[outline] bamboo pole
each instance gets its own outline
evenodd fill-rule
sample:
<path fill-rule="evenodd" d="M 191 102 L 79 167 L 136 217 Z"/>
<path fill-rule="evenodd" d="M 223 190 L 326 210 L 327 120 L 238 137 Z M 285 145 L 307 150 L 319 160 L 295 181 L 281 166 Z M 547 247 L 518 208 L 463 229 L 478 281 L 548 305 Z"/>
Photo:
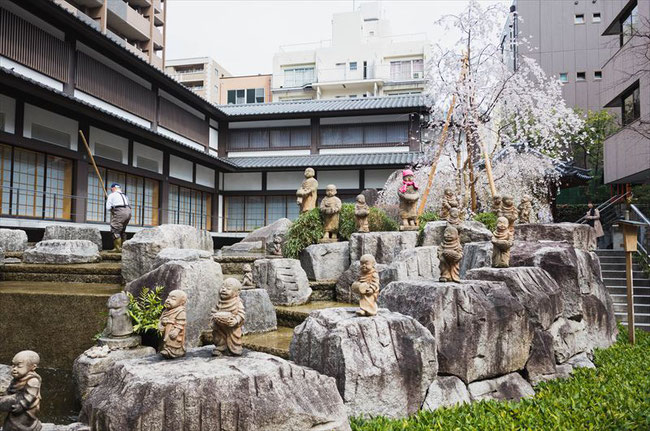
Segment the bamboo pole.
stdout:
<path fill-rule="evenodd" d="M 83 133 L 80 129 L 79 134 L 86 148 L 92 163 L 101 185 L 103 191 L 106 198 L 108 198 L 108 196 L 105 185 L 99 171 L 89 146 Z"/>

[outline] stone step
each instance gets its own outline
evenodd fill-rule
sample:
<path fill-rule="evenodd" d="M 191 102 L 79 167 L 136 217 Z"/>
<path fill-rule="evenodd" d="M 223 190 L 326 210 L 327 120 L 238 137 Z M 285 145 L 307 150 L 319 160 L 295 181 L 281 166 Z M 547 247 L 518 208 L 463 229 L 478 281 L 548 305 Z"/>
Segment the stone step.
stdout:
<path fill-rule="evenodd" d="M 647 331 L 650 331 L 650 323 L 641 323 L 637 322 L 636 324 L 635 322 L 635 328 Z M 622 325 L 623 326 L 627 328 L 627 322 L 625 321 L 620 321 L 619 319 L 619 321 Z"/>
<path fill-rule="evenodd" d="M 610 288 L 608 287 L 626 286 L 626 278 L 607 278 L 603 277 L 603 281 L 606 287 Z M 633 287 L 650 287 L 650 279 L 644 278 L 633 278 Z"/>
<path fill-rule="evenodd" d="M 121 272 L 121 264 L 117 262 L 98 262 L 100 263 L 88 264 L 48 265 L 40 264 L 5 264 L 0 273 L 0 279 L 3 281 L 22 281 L 72 283 L 88 283 L 123 284 Z"/>
<path fill-rule="evenodd" d="M 639 304 L 635 302 L 634 307 L 635 314 L 646 314 L 650 315 L 650 304 Z M 614 308 L 615 314 L 621 314 L 627 312 L 627 303 L 615 303 Z"/>
<path fill-rule="evenodd" d="M 101 251 L 100 254 L 102 258 L 102 261 L 121 261 L 122 257 L 122 253 L 115 253 L 107 251 Z"/>
<path fill-rule="evenodd" d="M 310 301 L 314 302 L 315 301 L 335 301 L 336 297 L 336 280 L 330 280 L 326 281 L 309 281 L 309 284 L 312 290 L 312 293 L 310 297 Z"/>
<path fill-rule="evenodd" d="M 626 273 L 625 269 L 621 270 L 602 270 L 601 272 L 603 278 L 626 278 Z M 633 271 L 633 280 L 642 279 L 648 279 L 643 271 Z"/>
<path fill-rule="evenodd" d="M 597 249 L 595 251 L 598 256 L 625 256 L 625 252 L 624 250 L 604 249 Z"/>
<path fill-rule="evenodd" d="M 603 263 L 620 264 L 625 264 L 626 260 L 624 256 L 620 257 L 602 256 L 601 258 L 599 255 L 599 259 L 602 265 Z"/>
<path fill-rule="evenodd" d="M 626 268 L 626 266 L 625 262 L 621 263 L 601 263 L 601 271 L 620 271 L 625 272 Z M 642 270 L 641 266 L 637 264 L 633 264 L 633 271 L 642 271 Z"/>
<path fill-rule="evenodd" d="M 355 307 L 357 305 L 331 301 L 314 301 L 306 304 L 295 306 L 275 306 L 278 326 L 283 326 L 293 328 L 301 324 L 307 317 L 313 311 L 326 308 Z"/>
<path fill-rule="evenodd" d="M 611 296 L 620 295 L 624 296 L 627 294 L 627 290 L 625 286 L 611 286 L 607 288 Z M 634 286 L 633 292 L 635 296 L 640 295 L 650 295 L 650 287 L 638 287 Z"/>
<path fill-rule="evenodd" d="M 215 256 L 214 260 L 221 265 L 222 271 L 223 273 L 232 274 L 240 274 L 243 276 L 244 272 L 243 267 L 246 263 L 247 264 L 251 265 L 251 269 L 253 267 L 255 260 L 259 259 L 264 257 L 261 255 L 247 255 L 243 256 Z"/>
<path fill-rule="evenodd" d="M 650 313 L 635 313 L 635 324 L 639 323 L 650 324 Z M 622 322 L 626 322 L 627 320 L 627 313 L 625 312 L 626 313 L 620 312 L 622 313 L 615 313 L 616 319 Z"/>
<path fill-rule="evenodd" d="M 640 295 L 634 294 L 634 303 L 641 305 L 650 305 L 650 295 Z M 614 304 L 627 304 L 627 294 L 612 294 L 611 296 Z"/>

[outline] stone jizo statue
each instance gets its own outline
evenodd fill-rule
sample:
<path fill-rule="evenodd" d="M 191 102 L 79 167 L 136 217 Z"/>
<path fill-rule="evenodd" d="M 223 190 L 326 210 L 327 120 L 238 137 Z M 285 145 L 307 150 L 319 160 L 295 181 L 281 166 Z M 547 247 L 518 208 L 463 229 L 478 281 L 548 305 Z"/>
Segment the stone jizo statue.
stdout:
<path fill-rule="evenodd" d="M 224 281 L 219 293 L 219 301 L 215 309 L 212 310 L 211 315 L 213 334 L 213 341 L 215 345 L 213 352 L 213 356 L 220 356 L 227 353 L 231 355 L 242 355 L 242 329 L 245 319 L 245 312 L 243 303 L 239 295 L 242 287 L 239 281 L 233 278 L 229 278 Z"/>
<path fill-rule="evenodd" d="M 159 330 L 163 335 L 163 347 L 160 353 L 164 357 L 168 359 L 181 357 L 185 355 L 186 351 L 185 346 L 185 328 L 187 319 L 186 312 L 187 293 L 181 290 L 172 290 L 169 294 L 164 304 L 164 310 L 161 316 L 159 326 Z"/>
<path fill-rule="evenodd" d="M 532 204 L 530 196 L 524 195 L 520 204 L 518 208 L 519 212 L 519 223 L 531 223 L 532 208 Z"/>
<path fill-rule="evenodd" d="M 445 188 L 443 198 L 442 200 L 441 213 L 440 215 L 443 220 L 449 220 L 449 215 L 452 208 L 460 209 L 460 205 L 458 199 L 451 188 Z M 460 210 L 459 212 L 460 217 Z"/>
<path fill-rule="evenodd" d="M 501 208 L 502 203 L 502 199 L 500 195 L 494 195 L 492 199 L 491 209 L 491 213 L 492 212 L 498 215 Z"/>
<path fill-rule="evenodd" d="M 273 237 L 273 242 L 271 248 L 271 255 L 276 256 L 283 256 L 282 251 L 283 239 L 282 235 L 276 234 Z"/>
<path fill-rule="evenodd" d="M 364 254 L 360 260 L 360 265 L 361 273 L 359 279 L 351 285 L 351 290 L 359 292 L 360 296 L 360 309 L 356 312 L 360 316 L 373 316 L 377 314 L 378 309 L 377 304 L 377 300 L 380 288 L 379 277 L 375 267 L 376 261 L 373 255 L 369 254 Z"/>
<path fill-rule="evenodd" d="M 108 319 L 106 327 L 102 334 L 103 337 L 114 338 L 119 338 L 131 336 L 133 333 L 133 327 L 131 319 L 128 312 L 129 298 L 125 292 L 120 292 L 113 295 L 109 298 L 107 303 L 108 309 Z"/>
<path fill-rule="evenodd" d="M 41 393 L 40 395 L 41 377 L 35 372 L 41 359 L 35 351 L 25 350 L 15 355 L 12 361 L 11 373 L 12 379 L 6 393 L 0 395 L 0 411 L 8 413 L 3 426 L 4 431 L 39 431 L 43 428 L 37 416 L 40 409 Z"/>
<path fill-rule="evenodd" d="M 365 233 L 369 232 L 368 215 L 369 217 L 369 207 L 366 203 L 365 195 L 360 194 L 356 197 L 355 212 L 355 217 L 357 232 Z"/>
<path fill-rule="evenodd" d="M 501 207 L 497 215 L 500 217 L 505 217 L 509 222 L 509 228 L 510 232 L 514 235 L 514 226 L 518 219 L 518 211 L 514 204 L 514 199 L 510 196 L 504 196 L 502 200 Z"/>
<path fill-rule="evenodd" d="M 505 268 L 509 267 L 510 251 L 514 243 L 512 234 L 509 229 L 509 222 L 507 218 L 503 217 L 499 217 L 497 220 L 497 224 L 496 229 L 493 233 L 493 237 L 491 241 L 493 245 L 492 262 L 492 266 L 496 268 Z"/>
<path fill-rule="evenodd" d="M 244 289 L 248 289 L 255 288 L 255 284 L 253 280 L 253 275 L 252 268 L 250 264 L 244 264 L 243 267 L 244 274 L 242 284 L 242 288 Z"/>
<path fill-rule="evenodd" d="M 315 172 L 313 168 L 306 168 L 304 174 L 305 178 L 296 193 L 297 199 L 297 203 L 300 208 L 300 214 L 310 211 L 316 207 L 318 185 L 318 181 L 314 178 Z"/>
<path fill-rule="evenodd" d="M 448 216 L 446 219 L 448 223 L 448 225 L 455 226 L 459 226 L 462 222 L 460 215 L 460 211 L 457 207 L 452 207 L 449 211 Z"/>
<path fill-rule="evenodd" d="M 338 241 L 339 216 L 342 206 L 341 200 L 336 196 L 337 192 L 336 186 L 331 184 L 326 187 L 326 195 L 321 202 L 320 207 L 321 214 L 323 215 L 324 225 L 324 235 L 320 242 L 334 242 Z"/>
<path fill-rule="evenodd" d="M 401 221 L 400 230 L 418 230 L 417 209 L 417 205 L 420 195 L 418 191 L 418 187 L 414 180 L 414 174 L 412 170 L 407 169 L 402 171 L 403 182 L 398 191 L 398 196 L 400 201 L 399 208 L 399 214 Z"/>
<path fill-rule="evenodd" d="M 460 264 L 463 254 L 463 249 L 460 240 L 458 230 L 452 226 L 447 226 L 443 234 L 443 242 L 438 250 L 438 255 L 440 262 L 439 266 L 441 275 L 439 281 L 444 282 L 460 282 L 459 272 L 460 268 Z"/>

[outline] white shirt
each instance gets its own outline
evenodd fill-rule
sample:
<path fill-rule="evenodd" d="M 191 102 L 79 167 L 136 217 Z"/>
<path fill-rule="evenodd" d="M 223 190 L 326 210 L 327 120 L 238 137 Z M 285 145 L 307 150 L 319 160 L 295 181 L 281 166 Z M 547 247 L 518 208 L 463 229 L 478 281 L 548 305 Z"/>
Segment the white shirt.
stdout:
<path fill-rule="evenodd" d="M 118 190 L 119 191 L 112 192 L 108 197 L 106 203 L 106 209 L 110 210 L 114 207 L 119 206 L 129 206 L 129 202 L 127 196 L 123 192 Z"/>

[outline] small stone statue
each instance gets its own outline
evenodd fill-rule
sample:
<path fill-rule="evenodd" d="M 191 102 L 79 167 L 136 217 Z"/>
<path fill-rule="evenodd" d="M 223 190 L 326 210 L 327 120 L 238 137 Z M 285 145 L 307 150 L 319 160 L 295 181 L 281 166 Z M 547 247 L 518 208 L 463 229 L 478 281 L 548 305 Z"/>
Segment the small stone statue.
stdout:
<path fill-rule="evenodd" d="M 233 278 L 229 278 L 224 281 L 219 293 L 219 301 L 216 307 L 212 310 L 211 315 L 213 334 L 213 340 L 215 347 L 212 353 L 215 356 L 220 356 L 227 352 L 233 355 L 242 355 L 242 329 L 245 319 L 245 312 L 243 303 L 239 295 L 242 287 L 239 281 Z"/>
<path fill-rule="evenodd" d="M 452 207 L 449 211 L 447 219 L 448 225 L 457 226 L 459 226 L 462 222 L 461 218 L 460 217 L 460 211 L 457 207 Z"/>
<path fill-rule="evenodd" d="M 519 223 L 531 223 L 532 207 L 531 199 L 529 195 L 524 195 L 520 204 L 518 208 L 519 212 Z"/>
<path fill-rule="evenodd" d="M 378 310 L 377 305 L 377 300 L 379 293 L 380 286 L 379 281 L 379 276 L 375 268 L 376 261 L 373 255 L 369 254 L 364 254 L 360 260 L 360 265 L 361 273 L 359 279 L 351 285 L 351 290 L 360 292 L 360 309 L 356 312 L 360 316 L 372 316 L 376 315 Z"/>
<path fill-rule="evenodd" d="M 500 217 L 505 217 L 509 222 L 509 228 L 510 232 L 514 235 L 514 226 L 518 219 L 518 211 L 514 204 L 514 199 L 510 196 L 504 196 L 502 200 L 501 206 L 499 212 L 496 214 Z"/>
<path fill-rule="evenodd" d="M 321 214 L 323 214 L 324 224 L 324 235 L 320 242 L 334 242 L 338 241 L 339 216 L 342 206 L 341 200 L 336 196 L 337 192 L 336 186 L 331 184 L 326 187 L 326 195 L 321 202 L 320 207 Z"/>
<path fill-rule="evenodd" d="M 493 214 L 498 214 L 501 209 L 502 201 L 502 199 L 500 195 L 494 195 L 492 199 L 491 212 L 495 213 Z"/>
<path fill-rule="evenodd" d="M 12 380 L 5 394 L 0 395 L 0 411 L 9 412 L 2 427 L 6 431 L 39 431 L 43 428 L 37 416 L 40 409 L 41 393 L 40 395 L 41 378 L 35 371 L 40 361 L 39 355 L 35 351 L 26 350 L 20 352 L 13 357 L 11 370 Z"/>
<path fill-rule="evenodd" d="M 159 330 L 163 335 L 163 347 L 160 353 L 164 357 L 168 359 L 176 358 L 184 356 L 186 352 L 185 347 L 185 329 L 187 317 L 186 312 L 187 293 L 181 290 L 172 290 L 169 294 L 164 304 L 165 309 L 160 317 Z"/>
<path fill-rule="evenodd" d="M 444 282 L 452 281 L 453 282 L 460 282 L 459 272 L 460 268 L 460 264 L 463 254 L 463 249 L 460 240 L 458 231 L 454 226 L 449 226 L 445 228 L 443 236 L 443 244 L 439 247 L 438 254 L 440 262 L 440 267 L 439 265 L 441 275 L 439 281 Z"/>
<path fill-rule="evenodd" d="M 250 264 L 244 264 L 243 267 L 244 274 L 243 278 L 242 287 L 244 289 L 248 289 L 255 288 L 255 284 L 253 280 L 253 276 L 252 269 Z"/>
<path fill-rule="evenodd" d="M 129 298 L 125 292 L 120 292 L 111 296 L 108 300 L 108 319 L 106 327 L 102 333 L 102 337 L 115 338 L 127 337 L 133 334 L 133 327 L 131 319 L 128 313 Z"/>
<path fill-rule="evenodd" d="M 305 178 L 296 193 L 297 199 L 297 203 L 300 208 L 300 212 L 301 214 L 309 211 L 315 208 L 317 199 L 318 181 L 314 178 L 315 172 L 313 168 L 306 168 L 304 174 Z"/>
<path fill-rule="evenodd" d="M 399 214 L 401 221 L 400 230 L 418 230 L 417 209 L 417 205 L 420 195 L 418 191 L 418 187 L 414 180 L 414 174 L 412 170 L 408 169 L 402 171 L 403 183 L 398 192 L 400 202 L 399 207 Z"/>
<path fill-rule="evenodd" d="M 279 256 L 282 257 L 282 249 L 283 239 L 282 235 L 276 233 L 273 237 L 273 242 L 271 248 L 271 255 L 275 256 Z"/>
<path fill-rule="evenodd" d="M 456 208 L 460 210 L 459 199 L 454 195 L 452 188 L 445 188 L 443 198 L 442 200 L 441 213 L 440 215 L 443 220 L 448 220 L 450 211 L 452 208 Z M 459 218 L 460 216 L 460 211 L 459 212 Z"/>
<path fill-rule="evenodd" d="M 369 207 L 366 203 L 365 195 L 360 194 L 356 197 L 355 212 L 355 217 L 357 232 L 365 233 L 369 232 L 368 215 L 369 217 Z"/>
<path fill-rule="evenodd" d="M 505 268 L 509 267 L 510 254 L 510 250 L 513 245 L 513 235 L 509 229 L 509 222 L 507 218 L 503 217 L 499 217 L 497 220 L 497 224 L 496 229 L 493 233 L 492 244 L 493 244 L 492 265 L 495 268 Z"/>

